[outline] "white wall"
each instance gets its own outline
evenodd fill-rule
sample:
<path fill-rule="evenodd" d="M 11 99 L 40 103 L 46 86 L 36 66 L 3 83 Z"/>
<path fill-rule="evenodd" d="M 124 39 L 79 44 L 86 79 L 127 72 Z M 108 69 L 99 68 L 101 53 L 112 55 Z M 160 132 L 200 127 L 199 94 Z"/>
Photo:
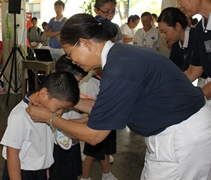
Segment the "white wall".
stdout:
<path fill-rule="evenodd" d="M 163 9 L 169 7 L 176 7 L 177 1 L 178 0 L 162 0 L 161 9 Z"/>
<path fill-rule="evenodd" d="M 44 21 L 49 22 L 50 19 L 56 15 L 54 9 L 54 4 L 56 0 L 42 0 L 40 1 L 41 5 L 41 20 L 39 21 L 43 22 Z M 63 13 L 64 16 L 68 18 L 77 13 L 81 13 L 82 11 L 82 9 L 78 7 L 81 6 L 83 4 L 84 0 L 77 0 L 71 1 L 73 0 L 68 0 L 66 4 L 65 5 L 65 9 Z M 63 1 L 64 3 L 64 0 Z"/>

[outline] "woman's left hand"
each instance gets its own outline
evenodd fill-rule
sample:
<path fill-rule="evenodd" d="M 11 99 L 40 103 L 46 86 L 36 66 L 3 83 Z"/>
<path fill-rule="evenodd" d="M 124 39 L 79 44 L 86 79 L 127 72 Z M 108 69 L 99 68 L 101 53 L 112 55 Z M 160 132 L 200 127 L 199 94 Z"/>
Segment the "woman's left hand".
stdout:
<path fill-rule="evenodd" d="M 26 111 L 34 122 L 43 122 L 48 124 L 52 113 L 47 109 L 43 107 L 36 106 L 32 106 L 34 105 L 30 102 L 28 104 L 28 108 L 27 106 Z"/>

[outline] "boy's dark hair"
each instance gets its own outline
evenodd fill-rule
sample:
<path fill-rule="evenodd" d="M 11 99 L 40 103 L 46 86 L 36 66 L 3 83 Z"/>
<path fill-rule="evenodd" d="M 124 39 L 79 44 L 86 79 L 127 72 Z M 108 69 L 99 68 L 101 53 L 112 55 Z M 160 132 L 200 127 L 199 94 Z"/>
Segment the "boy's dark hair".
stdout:
<path fill-rule="evenodd" d="M 34 16 L 31 20 L 31 21 L 36 20 L 37 22 L 37 18 L 35 17 Z"/>
<path fill-rule="evenodd" d="M 185 29 L 188 25 L 188 21 L 186 15 L 179 10 L 178 8 L 173 7 L 169 7 L 164 9 L 163 9 L 161 13 L 158 18 L 157 23 L 162 22 L 166 23 L 169 27 L 174 27 L 174 28 L 176 27 L 176 23 L 180 23 L 183 29 Z"/>
<path fill-rule="evenodd" d="M 152 19 L 152 16 L 150 12 L 144 12 L 143 14 L 142 12 L 141 18 L 145 16 L 150 16 Z"/>
<path fill-rule="evenodd" d="M 128 17 L 128 22 L 127 23 L 131 22 L 129 21 L 131 20 L 133 22 L 137 21 L 135 20 L 140 20 L 140 17 L 137 15 L 132 15 Z"/>
<path fill-rule="evenodd" d="M 73 106 L 77 104 L 79 100 L 79 90 L 78 83 L 75 78 L 71 73 L 67 72 L 55 72 L 46 76 L 42 81 L 40 85 L 39 90 L 43 88 L 45 88 L 48 90 L 49 96 L 50 98 L 54 98 L 60 101 L 66 101 L 71 102 Z"/>
<path fill-rule="evenodd" d="M 95 0 L 95 4 L 94 7 L 97 8 L 102 8 L 100 7 L 104 6 L 104 4 L 112 2 L 116 5 L 117 4 L 116 0 Z"/>
<path fill-rule="evenodd" d="M 55 6 L 62 6 L 64 10 L 65 6 L 65 3 L 63 1 L 59 0 L 55 2 L 54 5 Z"/>
<path fill-rule="evenodd" d="M 43 22 L 42 25 L 43 26 L 47 26 L 49 24 L 47 22 Z"/>
<path fill-rule="evenodd" d="M 56 64 L 55 70 L 58 72 L 61 71 L 65 71 L 70 73 L 74 75 L 74 76 L 77 75 L 82 74 L 84 78 L 88 73 L 89 72 L 85 72 L 83 69 L 76 65 L 72 63 L 72 61 L 70 59 L 66 58 L 68 56 L 65 54 L 61 56 L 58 60 Z"/>

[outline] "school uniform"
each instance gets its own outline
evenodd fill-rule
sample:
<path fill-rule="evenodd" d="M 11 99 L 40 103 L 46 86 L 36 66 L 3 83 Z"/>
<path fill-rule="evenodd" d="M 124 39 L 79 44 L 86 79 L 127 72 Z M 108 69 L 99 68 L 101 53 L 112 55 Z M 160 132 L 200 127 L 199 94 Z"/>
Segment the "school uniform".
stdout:
<path fill-rule="evenodd" d="M 65 180 L 75 180 L 79 179 L 77 177 L 82 174 L 82 168 L 81 155 L 80 146 L 77 140 L 72 142 L 74 143 L 73 144 L 71 148 L 67 150 L 62 149 L 56 142 L 55 140 L 54 145 L 54 149 L 53 156 L 55 161 L 53 165 L 50 167 L 49 172 L 50 176 L 49 180 L 60 180 L 58 179 Z M 73 110 L 71 109 L 73 108 L 67 108 L 63 113 L 62 118 L 66 119 L 67 120 L 76 119 L 81 117 L 81 115 L 77 112 Z"/>
<path fill-rule="evenodd" d="M 116 130 L 112 130 L 106 138 L 101 142 L 94 146 L 91 145 L 87 143 L 85 143 L 84 150 L 83 152 L 85 155 L 93 157 L 99 160 L 104 160 L 105 158 L 105 154 L 107 155 L 111 155 L 116 153 Z M 90 79 L 87 84 L 86 93 L 87 95 L 92 97 L 96 99 L 100 89 L 100 80 L 99 76 L 93 75 Z"/>
<path fill-rule="evenodd" d="M 34 123 L 28 114 L 25 110 L 27 108 L 29 100 L 26 96 L 11 112 L 8 118 L 8 125 L 1 141 L 1 144 L 5 146 L 3 148 L 2 155 L 6 161 L 7 157 L 7 146 L 17 149 L 20 149 L 19 155 L 22 180 L 32 180 L 37 179 L 42 180 L 46 180 L 46 170 L 52 165 L 54 161 L 53 156 L 53 141 L 52 132 L 50 128 L 47 124 L 43 123 Z M 9 180 L 8 171 L 5 162 L 5 166 L 3 174 L 3 180 Z"/>
<path fill-rule="evenodd" d="M 140 135 L 146 137 L 147 153 L 145 159 L 144 170 L 142 173 L 142 179 L 154 179 L 158 180 L 169 179 L 179 179 L 183 180 L 192 179 L 209 179 L 211 176 L 211 120 L 211 108 L 205 103 L 203 91 L 198 87 L 194 87 L 185 74 L 178 68 L 166 57 L 149 48 L 124 44 L 114 44 L 108 40 L 103 49 L 101 55 L 103 72 L 100 87 L 100 91 L 91 112 L 87 126 L 92 129 L 99 130 L 103 130 L 124 129 L 127 125 L 131 130 Z"/>
<path fill-rule="evenodd" d="M 52 37 L 50 37 L 49 49 L 54 60 L 58 60 L 64 53 L 64 51 L 60 43 L 59 44 L 59 40 L 58 37 L 54 36 Z M 60 31 L 65 22 L 66 22 L 67 18 L 63 16 L 61 18 L 57 20 L 56 17 L 55 17 L 51 19 L 50 20 L 47 27 L 47 31 L 51 29 L 53 32 Z"/>
<path fill-rule="evenodd" d="M 41 36 L 41 32 L 42 32 L 40 28 L 38 27 L 30 27 L 27 32 L 27 37 L 29 41 L 31 46 L 35 46 L 41 39 L 40 40 Z M 38 46 L 38 48 L 40 48 L 42 44 L 40 43 Z"/>

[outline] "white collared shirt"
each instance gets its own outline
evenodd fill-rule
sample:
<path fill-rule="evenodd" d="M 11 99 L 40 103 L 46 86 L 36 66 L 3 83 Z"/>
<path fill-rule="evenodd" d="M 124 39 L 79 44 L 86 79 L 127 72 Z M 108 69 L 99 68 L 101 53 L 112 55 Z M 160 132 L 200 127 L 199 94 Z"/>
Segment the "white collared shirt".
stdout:
<path fill-rule="evenodd" d="M 185 31 L 185 35 L 183 44 L 179 41 L 180 48 L 187 48 L 188 47 L 189 37 L 190 27 L 186 27 Z"/>
<path fill-rule="evenodd" d="M 54 21 L 58 21 L 61 22 L 63 20 L 64 16 L 61 17 L 61 18 L 57 20 L 56 16 L 54 19 Z"/>
<path fill-rule="evenodd" d="M 107 55 L 109 51 L 114 44 L 114 43 L 109 40 L 109 41 L 106 42 L 103 48 L 101 55 L 102 65 L 102 70 L 105 65 L 107 60 Z"/>
<path fill-rule="evenodd" d="M 211 13 L 210 13 L 207 24 L 206 28 L 205 25 L 205 19 L 206 18 L 202 17 L 202 24 L 204 32 L 206 33 L 206 30 L 210 30 L 211 32 Z"/>
<path fill-rule="evenodd" d="M 133 39 L 137 44 L 137 45 L 142 46 L 148 47 L 153 49 L 156 50 L 159 46 L 159 33 L 158 29 L 153 26 L 152 26 L 150 30 L 147 32 L 143 29 L 145 28 L 141 28 L 137 30 Z"/>

